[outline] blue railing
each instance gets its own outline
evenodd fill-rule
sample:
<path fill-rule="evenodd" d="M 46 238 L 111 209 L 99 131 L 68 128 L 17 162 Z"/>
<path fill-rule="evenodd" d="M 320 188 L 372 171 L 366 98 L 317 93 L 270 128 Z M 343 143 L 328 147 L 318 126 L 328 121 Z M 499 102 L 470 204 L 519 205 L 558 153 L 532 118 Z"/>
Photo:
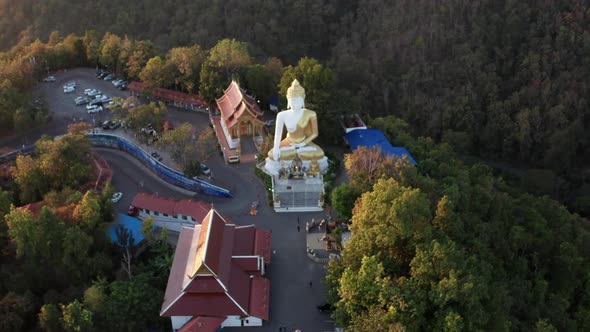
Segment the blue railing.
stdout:
<path fill-rule="evenodd" d="M 182 188 L 199 193 L 223 197 L 234 197 L 229 190 L 216 186 L 201 180 L 196 180 L 186 176 L 182 173 L 167 166 L 155 159 L 140 147 L 128 140 L 119 136 L 104 134 L 88 134 L 92 145 L 98 147 L 104 147 L 117 149 L 125 151 L 135 157 L 154 171 L 160 178 L 169 183 Z"/>

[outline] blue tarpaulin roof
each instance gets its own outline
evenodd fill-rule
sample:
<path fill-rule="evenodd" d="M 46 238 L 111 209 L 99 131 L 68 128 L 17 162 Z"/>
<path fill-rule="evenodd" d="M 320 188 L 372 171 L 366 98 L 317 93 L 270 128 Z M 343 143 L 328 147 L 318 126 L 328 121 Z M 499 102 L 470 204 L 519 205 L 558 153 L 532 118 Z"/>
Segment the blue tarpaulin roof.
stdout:
<path fill-rule="evenodd" d="M 403 147 L 395 147 L 390 143 L 381 130 L 377 129 L 358 129 L 350 132 L 345 135 L 347 141 L 353 150 L 357 149 L 359 146 L 370 147 L 379 146 L 383 153 L 387 154 L 388 156 L 399 157 L 407 156 L 412 164 L 416 164 L 416 162 L 407 150 Z"/>
<path fill-rule="evenodd" d="M 117 225 L 121 225 L 128 229 L 131 233 L 133 235 L 135 244 L 138 244 L 145 239 L 142 232 L 142 221 L 134 217 L 129 216 L 125 214 L 118 213 L 116 220 L 110 226 L 108 230 L 108 234 L 112 242 L 117 243 L 119 242 L 117 238 L 116 231 Z"/>

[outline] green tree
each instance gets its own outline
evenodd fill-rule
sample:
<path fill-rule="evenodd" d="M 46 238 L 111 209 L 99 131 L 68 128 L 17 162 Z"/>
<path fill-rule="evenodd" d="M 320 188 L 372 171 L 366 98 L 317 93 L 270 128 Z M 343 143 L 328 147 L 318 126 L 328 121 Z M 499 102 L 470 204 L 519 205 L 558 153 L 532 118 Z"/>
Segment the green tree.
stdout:
<path fill-rule="evenodd" d="M 261 103 L 265 103 L 273 97 L 277 95 L 277 79 L 273 80 L 272 73 L 267 71 L 267 69 L 264 65 L 256 64 L 248 67 L 246 71 L 245 78 L 245 82 L 248 89 L 253 96 Z"/>
<path fill-rule="evenodd" d="M 34 316 L 35 305 L 32 294 L 28 292 L 24 295 L 20 295 L 13 292 L 9 292 L 0 299 L 0 330 L 5 331 L 19 331 L 33 328 L 31 321 Z"/>
<path fill-rule="evenodd" d="M 221 39 L 209 52 L 208 61 L 216 67 L 221 69 L 227 79 L 236 75 L 252 64 L 253 60 L 249 53 L 247 44 L 234 39 Z"/>
<path fill-rule="evenodd" d="M 39 168 L 49 185 L 50 189 L 60 189 L 66 187 L 75 187 L 87 180 L 90 172 L 89 160 L 90 152 L 90 142 L 83 135 L 75 134 L 67 134 L 56 140 L 41 140 L 36 143 L 37 152 L 39 153 Z"/>
<path fill-rule="evenodd" d="M 346 184 L 342 184 L 334 189 L 331 194 L 331 200 L 333 208 L 337 212 L 338 216 L 349 221 L 352 217 L 352 213 L 356 200 L 360 197 L 361 193 L 355 188 L 350 185 Z"/>
<path fill-rule="evenodd" d="M 360 192 L 365 192 L 371 189 L 378 179 L 393 177 L 399 182 L 403 182 L 411 169 L 411 164 L 407 158 L 402 158 L 386 156 L 378 146 L 369 148 L 361 146 L 356 149 L 351 153 L 344 155 L 344 161 L 345 167 L 352 186 Z"/>
<path fill-rule="evenodd" d="M 163 291 L 159 288 L 153 287 L 149 282 L 149 277 L 146 275 L 139 275 L 131 281 L 115 281 L 109 285 L 110 294 L 106 306 L 106 315 L 105 323 L 108 323 L 109 329 L 133 331 L 143 331 L 149 329 L 160 322 L 159 312 L 161 305 L 161 299 L 163 295 Z"/>
<path fill-rule="evenodd" d="M 342 301 L 338 303 L 337 310 L 343 310 L 354 320 L 357 315 L 361 315 L 371 307 L 379 305 L 382 297 L 382 293 L 386 288 L 390 287 L 389 281 L 386 277 L 383 266 L 375 256 L 364 256 L 359 270 L 349 268 L 345 269 L 340 280 L 339 293 Z"/>
<path fill-rule="evenodd" d="M 117 69 L 122 40 L 120 37 L 107 31 L 104 36 L 100 44 L 100 48 L 99 59 L 101 64 L 108 66 L 111 70 L 116 71 Z"/>
<path fill-rule="evenodd" d="M 37 162 L 31 156 L 17 155 L 16 165 L 10 169 L 14 179 L 14 180 L 19 190 L 19 198 L 22 203 L 28 203 L 37 201 L 48 188 L 48 186 Z"/>
<path fill-rule="evenodd" d="M 195 92 L 200 78 L 201 65 L 202 65 L 206 58 L 206 52 L 198 45 L 194 45 L 190 47 L 181 47 L 173 48 L 169 50 L 165 61 L 172 66 L 174 70 L 175 84 L 181 86 L 183 90 L 189 93 Z"/>
<path fill-rule="evenodd" d="M 38 316 L 39 322 L 42 329 L 47 332 L 59 332 L 63 330 L 63 327 L 61 323 L 61 314 L 60 310 L 55 304 L 49 303 L 43 305 L 40 312 Z"/>
<path fill-rule="evenodd" d="M 82 39 L 88 64 L 93 65 L 98 64 L 99 54 L 99 49 L 100 45 L 99 36 L 96 30 L 86 30 L 83 38 Z"/>
<path fill-rule="evenodd" d="M 73 302 L 67 305 L 61 305 L 62 315 L 63 316 L 62 321 L 64 330 L 68 332 L 72 332 L 93 331 L 94 329 L 92 314 L 89 310 L 85 309 L 81 303 L 77 300 L 74 300 Z"/>
<path fill-rule="evenodd" d="M 77 205 L 74 211 L 74 217 L 83 225 L 88 229 L 92 230 L 102 221 L 101 208 L 99 201 L 95 195 L 91 191 L 87 191 L 84 195 L 81 202 Z"/>
<path fill-rule="evenodd" d="M 144 128 L 151 124 L 157 130 L 155 131 L 160 131 L 161 127 L 160 127 L 166 115 L 167 111 L 166 105 L 162 102 L 152 102 L 149 104 L 143 104 L 132 108 L 128 110 L 128 114 L 126 120 L 129 124 L 129 122 L 133 123 L 133 127 L 138 131 L 142 128 Z"/>
<path fill-rule="evenodd" d="M 227 87 L 231 81 L 231 79 L 223 75 L 220 70 L 215 64 L 208 60 L 203 63 L 201 67 L 199 89 L 199 94 L 207 101 L 211 102 L 223 95 L 224 91 Z"/>
<path fill-rule="evenodd" d="M 195 130 L 190 123 L 184 123 L 173 130 L 166 131 L 158 142 L 157 144 L 169 151 L 171 157 L 181 168 L 185 168 L 188 164 L 188 163 L 197 152 L 197 144 Z"/>
<path fill-rule="evenodd" d="M 127 60 L 126 67 L 127 65 L 127 74 L 130 79 L 136 79 L 136 80 L 140 78 L 140 74 L 145 67 L 149 59 L 151 59 L 155 54 L 155 50 L 154 46 L 151 41 L 137 40 L 139 41 L 135 41 L 133 51 Z"/>
<path fill-rule="evenodd" d="M 218 149 L 219 144 L 218 143 L 217 138 L 213 129 L 208 127 L 199 133 L 196 141 L 197 153 L 199 159 L 203 162 L 207 162 L 210 158 L 214 156 Z"/>
<path fill-rule="evenodd" d="M 159 56 L 155 56 L 147 61 L 147 63 L 140 73 L 139 76 L 142 81 L 148 84 L 153 87 L 167 87 L 171 86 L 174 82 L 172 66 L 166 63 L 166 61 Z"/>

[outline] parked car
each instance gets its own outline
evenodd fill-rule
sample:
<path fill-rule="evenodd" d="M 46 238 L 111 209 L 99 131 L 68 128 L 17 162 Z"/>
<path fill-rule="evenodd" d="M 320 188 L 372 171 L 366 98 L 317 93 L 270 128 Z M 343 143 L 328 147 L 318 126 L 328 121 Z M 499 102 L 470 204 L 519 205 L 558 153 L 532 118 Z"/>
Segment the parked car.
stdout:
<path fill-rule="evenodd" d="M 109 126 L 109 128 L 113 130 L 118 128 L 121 124 L 121 123 L 120 119 L 119 121 L 110 121 Z"/>
<path fill-rule="evenodd" d="M 75 91 L 75 88 L 72 86 L 64 86 L 64 93 L 71 93 Z"/>
<path fill-rule="evenodd" d="M 87 105 L 86 108 L 88 113 L 90 114 L 99 112 L 103 110 L 102 106 L 94 105 Z"/>
<path fill-rule="evenodd" d="M 82 105 L 88 104 L 89 102 L 88 98 L 84 97 L 77 97 L 74 101 L 75 105 L 79 106 Z"/>
<path fill-rule="evenodd" d="M 53 76 L 49 76 L 47 77 L 42 81 L 47 82 L 55 82 L 56 80 L 57 79 Z"/>
<path fill-rule="evenodd" d="M 331 304 L 327 303 L 323 303 L 323 304 L 317 306 L 318 311 L 320 312 L 327 311 L 331 311 L 333 310 L 333 306 Z"/>
<path fill-rule="evenodd" d="M 67 83 L 64 85 L 64 89 L 66 87 L 73 87 L 75 89 L 77 87 L 77 83 L 74 81 L 72 81 Z"/>
<path fill-rule="evenodd" d="M 123 193 L 121 192 L 115 192 L 112 196 L 111 200 L 114 204 L 115 203 L 119 202 L 123 195 Z"/>
<path fill-rule="evenodd" d="M 122 105 L 121 102 L 115 102 L 111 100 L 105 105 L 106 108 L 111 109 L 116 106 L 120 106 Z"/>
<path fill-rule="evenodd" d="M 117 89 L 122 90 L 126 90 L 128 85 L 129 84 L 125 83 L 123 84 L 122 84 L 118 86 L 117 85 Z"/>
<path fill-rule="evenodd" d="M 211 173 L 211 171 L 208 166 L 202 163 L 200 164 L 201 168 L 201 172 L 204 176 L 205 175 L 209 176 Z"/>
<path fill-rule="evenodd" d="M 162 161 L 163 159 L 159 154 L 158 152 L 153 152 L 152 151 L 151 156 L 154 158 L 159 161 Z"/>
<path fill-rule="evenodd" d="M 266 122 L 265 125 L 269 127 L 271 127 L 275 126 L 275 120 L 270 120 Z"/>
<path fill-rule="evenodd" d="M 110 128 L 109 127 L 110 122 L 111 121 L 107 120 L 105 121 L 104 121 L 102 125 L 102 129 L 106 130 Z"/>
<path fill-rule="evenodd" d="M 138 212 L 138 208 L 132 205 L 130 205 L 128 209 L 127 214 L 130 216 L 136 216 Z"/>
<path fill-rule="evenodd" d="M 103 80 L 108 81 L 110 81 L 115 77 L 111 74 L 106 75 L 103 79 Z"/>
<path fill-rule="evenodd" d="M 87 93 L 85 89 L 85 94 L 90 97 L 92 97 L 102 94 L 102 92 L 98 90 L 94 89 L 90 89 Z"/>

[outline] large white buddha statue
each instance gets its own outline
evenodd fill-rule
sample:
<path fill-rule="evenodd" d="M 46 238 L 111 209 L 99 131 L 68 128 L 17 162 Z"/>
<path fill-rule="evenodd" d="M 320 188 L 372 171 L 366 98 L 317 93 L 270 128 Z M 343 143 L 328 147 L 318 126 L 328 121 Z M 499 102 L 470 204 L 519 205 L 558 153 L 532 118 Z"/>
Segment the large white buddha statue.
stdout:
<path fill-rule="evenodd" d="M 308 170 L 313 162 L 314 166 L 319 165 L 323 172 L 327 167 L 327 160 L 322 149 L 312 142 L 318 135 L 318 131 L 317 116 L 315 112 L 304 108 L 305 89 L 295 79 L 287 91 L 288 109 L 277 114 L 275 128 L 274 142 L 273 147 L 268 154 L 265 168 L 271 174 L 276 175 L 281 167 L 286 167 L 285 162 L 293 161 L 297 155 L 304 165 Z M 287 131 L 286 137 L 282 139 L 285 127 Z"/>

